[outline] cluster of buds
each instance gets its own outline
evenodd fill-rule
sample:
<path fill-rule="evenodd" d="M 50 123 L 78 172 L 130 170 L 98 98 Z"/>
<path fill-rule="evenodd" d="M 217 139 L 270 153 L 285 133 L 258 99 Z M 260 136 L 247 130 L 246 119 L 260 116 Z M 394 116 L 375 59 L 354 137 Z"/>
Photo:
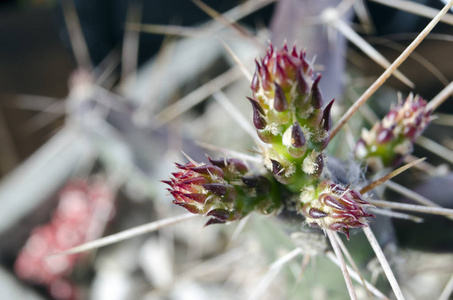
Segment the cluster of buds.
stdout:
<path fill-rule="evenodd" d="M 252 211 L 258 211 L 265 214 L 271 213 L 277 210 L 280 206 L 280 200 L 276 197 L 272 197 L 272 184 L 265 176 L 246 176 L 248 169 L 246 165 L 241 161 L 237 159 L 213 159 L 209 158 L 210 164 L 190 162 L 186 164 L 175 164 L 179 171 L 172 173 L 173 178 L 167 181 L 162 181 L 170 186 L 168 190 L 174 198 L 174 203 L 183 207 L 191 213 L 205 215 L 211 217 L 205 225 L 208 225 L 227 222 L 240 219 Z"/>
<path fill-rule="evenodd" d="M 318 178 L 322 171 L 323 165 L 323 152 L 329 141 L 329 132 L 331 125 L 330 113 L 333 100 L 323 109 L 323 100 L 319 87 L 320 75 L 314 77 L 312 64 L 307 59 L 304 51 L 298 52 L 295 47 L 290 51 L 285 44 L 281 50 L 274 50 L 271 44 L 267 53 L 260 63 L 256 61 L 256 70 L 251 85 L 253 99 L 249 98 L 253 108 L 253 122 L 262 141 L 271 145 L 264 153 L 266 166 L 273 171 L 275 178 L 282 183 L 287 184 L 295 191 L 301 188 L 300 184 L 294 184 L 304 178 L 304 182 Z"/>
<path fill-rule="evenodd" d="M 60 193 L 58 205 L 49 223 L 38 227 L 34 228 L 28 240 L 16 259 L 14 269 L 19 278 L 38 284 L 46 286 L 53 298 L 64 300 L 76 299 L 78 293 L 76 285 L 70 281 L 69 276 L 80 256 L 77 254 L 65 256 L 48 256 L 68 249 L 98 237 L 102 232 L 105 224 L 112 215 L 113 209 L 113 195 L 109 187 L 100 181 L 91 185 L 82 180 L 69 183 Z"/>
<path fill-rule="evenodd" d="M 431 118 L 431 111 L 426 107 L 427 103 L 421 97 L 410 94 L 404 102 L 400 100 L 398 104 L 389 111 L 382 121 L 375 124 L 371 130 L 363 130 L 361 136 L 356 145 L 355 152 L 355 156 L 359 159 L 367 161 L 367 164 L 371 170 L 376 171 L 386 167 L 398 165 L 406 155 L 411 153 L 413 149 L 413 144 L 430 122 Z"/>
<path fill-rule="evenodd" d="M 328 181 L 324 181 L 316 186 L 309 186 L 302 191 L 301 198 L 302 211 L 306 218 L 306 222 L 312 227 L 334 230 L 345 234 L 349 240 L 349 230 L 352 228 L 359 228 L 368 226 L 366 218 L 375 216 L 364 211 L 364 206 L 370 205 L 369 202 L 365 201 L 360 193 L 355 190 L 346 188 Z"/>
<path fill-rule="evenodd" d="M 368 204 L 357 191 L 343 188 L 320 178 L 324 165 L 324 150 L 330 141 L 331 111 L 334 100 L 324 106 L 319 86 L 320 76 L 314 77 L 312 63 L 308 61 L 304 51 L 297 51 L 295 47 L 290 51 L 286 45 L 275 51 L 271 44 L 265 56 L 260 62 L 256 61 L 257 67 L 251 83 L 253 98 L 248 98 L 253 107 L 253 122 L 259 137 L 268 146 L 263 148 L 264 163 L 269 172 L 263 175 L 252 175 L 242 162 L 230 159 L 210 160 L 210 164 L 199 164 L 191 162 L 184 165 L 176 164 L 179 171 L 173 174 L 173 179 L 164 182 L 170 185 L 169 191 L 174 196 L 174 203 L 194 213 L 212 217 L 207 224 L 222 223 L 239 219 L 253 211 L 265 214 L 276 212 L 282 207 L 294 207 L 294 200 L 300 197 L 300 201 L 296 201 L 298 211 L 305 216 L 308 224 L 327 230 L 339 231 L 349 236 L 349 229 L 367 226 L 366 217 L 373 216 L 364 211 L 363 207 Z"/>

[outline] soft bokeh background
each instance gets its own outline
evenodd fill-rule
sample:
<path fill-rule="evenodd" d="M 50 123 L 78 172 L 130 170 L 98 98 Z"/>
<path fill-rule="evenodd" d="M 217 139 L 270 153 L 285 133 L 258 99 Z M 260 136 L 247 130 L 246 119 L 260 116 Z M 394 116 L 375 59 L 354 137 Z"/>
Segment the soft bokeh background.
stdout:
<path fill-rule="evenodd" d="M 199 160 L 206 160 L 204 153 L 222 157 L 223 152 L 204 149 L 194 142 L 199 141 L 245 153 L 254 146 L 250 137 L 224 109 L 220 100 L 210 96 L 217 86 L 224 86 L 223 91 L 246 119 L 250 119 L 250 108 L 244 98 L 249 94 L 248 83 L 239 71 L 227 71 L 236 65 L 218 39 L 225 40 L 249 70 L 253 71 L 253 59 L 264 51 L 268 39 L 279 45 L 286 39 L 290 45 L 295 41 L 313 56 L 323 75 L 323 91 L 326 98 L 334 98 L 346 108 L 383 70 L 338 34 L 332 43 L 325 26 L 312 21 L 327 6 L 336 5 L 341 1 L 305 1 L 301 0 L 253 1 L 210 0 L 204 2 L 219 12 L 229 11 L 232 18 L 248 10 L 253 11 L 240 21 L 258 40 L 225 28 L 213 21 L 201 29 L 211 18 L 191 1 L 183 0 L 150 1 L 118 0 L 22 1 L 0 1 L 0 190 L 0 299 L 51 299 L 56 292 L 18 279 L 14 272 L 14 261 L 34 227 L 48 223 L 65 194 L 59 191 L 82 179 L 88 184 L 101 183 L 107 187 L 106 199 L 116 207 L 106 215 L 94 209 L 95 219 L 103 220 L 96 228 L 97 235 L 114 233 L 141 224 L 179 214 L 182 210 L 174 207 L 159 180 L 167 178 L 173 169 L 172 162 L 184 160 L 180 150 Z M 254 296 L 270 263 L 294 247 L 288 233 L 300 229 L 300 224 L 252 216 L 243 233 L 235 237 L 236 225 L 202 228 L 204 220 L 195 220 L 82 256 L 68 280 L 75 284 L 80 299 L 244 299 Z M 452 248 L 453 232 L 450 220 L 433 219 L 416 228 L 410 223 L 397 223 L 395 229 L 389 220 L 384 227 L 381 243 L 388 244 L 406 289 L 416 300 L 439 294 L 453 270 Z M 415 84 L 414 91 L 429 100 L 453 79 L 453 26 L 440 23 L 432 34 L 416 51 L 419 58 L 412 57 L 400 68 Z M 318 258 L 316 267 L 300 281 L 301 262 L 297 261 L 276 278 L 268 292 L 259 299 L 299 299 L 302 294 L 308 299 L 345 299 L 347 293 L 339 271 L 326 258 Z M 375 29 L 365 34 L 361 27 L 356 30 L 392 61 L 430 20 L 365 0 Z M 446 207 L 452 207 L 451 197 L 453 177 L 449 170 L 452 163 L 418 146 L 415 155 L 429 157 L 428 161 L 436 167 L 431 178 L 414 172 L 399 181 Z M 451 116 L 453 105 L 451 99 L 439 108 L 446 125 L 433 125 L 425 134 L 451 151 L 453 138 Z M 132 23 L 186 26 L 200 29 L 194 32 L 179 31 L 192 38 L 177 38 L 125 29 L 127 20 Z M 392 78 L 369 103 L 377 115 L 383 115 L 391 102 L 397 101 L 396 90 L 408 94 L 411 89 Z M 370 275 L 379 273 L 372 265 L 370 251 L 360 248 L 361 235 L 356 234 L 350 245 L 356 248 L 358 262 Z M 181 116 L 173 104 L 182 99 L 187 103 L 197 100 L 201 102 Z M 192 92 L 218 76 L 222 77 L 196 95 Z M 440 9 L 441 1 L 418 0 L 423 4 Z M 352 11 L 344 15 L 345 21 L 359 21 Z M 72 299 L 63 285 L 61 299 Z M 85 43 L 77 34 L 77 23 L 81 26 Z M 71 35 L 66 30 L 67 23 L 76 32 Z M 423 61 L 429 62 L 435 71 L 429 71 Z M 378 284 L 384 290 L 389 287 L 381 280 Z M 70 229 L 64 236 L 70 240 L 73 236 Z M 358 127 L 351 130 L 355 134 L 361 131 Z M 81 191 L 80 198 L 90 198 Z"/>

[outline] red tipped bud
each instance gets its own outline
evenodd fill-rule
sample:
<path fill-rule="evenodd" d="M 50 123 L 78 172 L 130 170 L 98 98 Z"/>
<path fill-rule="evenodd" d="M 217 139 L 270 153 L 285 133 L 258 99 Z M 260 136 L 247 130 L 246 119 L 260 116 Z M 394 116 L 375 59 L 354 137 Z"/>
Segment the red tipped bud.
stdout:
<path fill-rule="evenodd" d="M 205 175 L 214 175 L 219 177 L 223 177 L 224 175 L 223 171 L 218 167 L 213 165 L 201 165 L 203 166 L 194 167 L 190 167 L 189 169 L 194 172 Z"/>
<path fill-rule="evenodd" d="M 373 217 L 373 215 L 364 211 L 363 205 L 368 204 L 357 191 L 346 189 L 338 185 L 325 181 L 318 185 L 316 190 L 313 195 L 314 199 L 300 199 L 305 202 L 301 211 L 305 214 L 307 223 L 314 223 L 324 229 L 328 229 L 338 231 L 348 236 L 350 228 L 367 227 L 366 217 Z"/>
<path fill-rule="evenodd" d="M 319 82 L 321 78 L 321 76 L 319 73 L 318 76 L 315 80 L 313 84 L 312 89 L 311 103 L 314 108 L 318 109 L 322 107 L 323 105 L 323 101 L 321 92 L 319 86 Z"/>
<path fill-rule="evenodd" d="M 253 92 L 255 92 L 255 93 L 259 91 L 259 84 L 258 71 L 256 71 L 252 79 L 251 86 L 250 86 Z"/>
<path fill-rule="evenodd" d="M 298 122 L 297 121 L 293 124 L 292 128 L 291 137 L 291 145 L 296 148 L 301 148 L 306 145 L 306 140 L 302 130 Z"/>
<path fill-rule="evenodd" d="M 301 95 L 307 95 L 309 92 L 309 86 L 306 79 L 305 78 L 304 73 L 302 68 L 301 67 L 297 69 L 297 86 L 298 90 Z"/>
<path fill-rule="evenodd" d="M 335 99 L 333 99 L 325 108 L 323 112 L 322 123 L 324 130 L 329 131 L 332 125 L 331 114 L 331 109 Z"/>
<path fill-rule="evenodd" d="M 309 211 L 309 214 L 311 218 L 316 219 L 323 218 L 327 216 L 328 216 L 328 214 L 320 210 L 315 208 L 311 208 Z"/>
<path fill-rule="evenodd" d="M 226 210 L 222 209 L 216 209 L 209 211 L 207 214 L 207 216 L 211 216 L 221 221 L 225 221 L 224 222 L 228 220 L 230 216 L 230 212 Z"/>
<path fill-rule="evenodd" d="M 369 169 L 373 171 L 377 171 L 384 167 L 395 166 L 401 162 L 404 157 L 412 152 L 414 142 L 427 126 L 430 121 L 430 112 L 426 107 L 426 102 L 418 96 L 409 95 L 404 102 L 399 103 L 389 111 L 382 121 L 374 125 L 370 131 L 364 130 L 359 140 L 356 145 L 355 152 L 356 158 L 367 160 Z"/>
<path fill-rule="evenodd" d="M 216 224 L 225 224 L 226 222 L 227 221 L 223 221 L 216 218 L 212 218 L 210 219 L 205 223 L 204 227 L 205 227 Z"/>
<path fill-rule="evenodd" d="M 282 164 L 275 160 L 271 159 L 272 165 L 272 171 L 276 180 L 283 184 L 287 184 L 289 181 L 289 177 L 288 179 L 285 175 L 284 168 Z"/>
<path fill-rule="evenodd" d="M 266 127 L 267 123 L 264 117 L 265 114 L 258 102 L 248 97 L 247 98 L 250 102 L 252 104 L 253 112 L 253 122 L 256 128 L 259 129 L 263 129 Z"/>
<path fill-rule="evenodd" d="M 202 185 L 203 187 L 204 188 L 210 192 L 220 197 L 225 195 L 227 190 L 226 189 L 225 185 L 220 183 L 207 183 L 209 184 L 204 184 Z"/>
<path fill-rule="evenodd" d="M 275 90 L 274 107 L 276 111 L 281 112 L 285 111 L 288 107 L 287 99 L 283 90 L 280 86 L 280 85 L 275 82 Z"/>

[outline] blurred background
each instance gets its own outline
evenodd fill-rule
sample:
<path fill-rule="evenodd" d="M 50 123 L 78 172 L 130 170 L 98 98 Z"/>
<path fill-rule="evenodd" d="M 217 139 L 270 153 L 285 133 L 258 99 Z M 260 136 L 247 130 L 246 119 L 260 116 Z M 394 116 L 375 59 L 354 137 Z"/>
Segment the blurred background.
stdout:
<path fill-rule="evenodd" d="M 251 150 L 254 144 L 241 118 L 249 122 L 251 111 L 244 97 L 250 94 L 249 83 L 229 51 L 233 52 L 249 72 L 254 71 L 254 58 L 264 53 L 270 40 L 278 47 L 285 41 L 306 48 L 310 57 L 316 56 L 317 70 L 323 74 L 322 87 L 325 99 L 336 98 L 340 108 L 335 112 L 338 117 L 384 70 L 346 38 L 319 18 L 326 7 L 342 9 L 341 19 L 372 45 L 390 61 L 394 60 L 430 20 L 375 1 L 250 0 L 246 1 L 217 0 L 193 1 L 183 0 L 151 1 L 133 0 L 1 0 L 0 5 L 0 281 L 1 299 L 212 299 L 290 299 L 305 295 L 306 299 L 345 299 L 347 293 L 338 270 L 327 276 L 314 275 L 301 283 L 299 279 L 300 263 L 295 264 L 263 294 L 256 288 L 271 262 L 293 247 L 287 223 L 254 216 L 240 235 L 241 225 L 203 228 L 203 220 L 195 220 L 88 254 L 43 260 L 45 256 L 102 236 L 149 222 L 180 214 L 182 210 L 173 206 L 160 180 L 167 178 L 174 169 L 172 163 L 184 161 L 181 150 L 198 161 L 206 161 L 206 152 L 215 157 Z M 453 233 L 451 221 L 435 218 L 414 230 L 414 225 L 388 223 L 380 240 L 401 249 L 416 249 L 404 258 L 419 262 L 418 266 L 400 273 L 407 290 L 416 300 L 438 294 L 453 271 Z M 441 23 L 400 69 L 412 84 L 393 78 L 370 100 L 370 110 L 380 117 L 397 98 L 397 91 L 417 93 L 430 100 L 453 80 L 452 15 L 448 23 Z M 399 181 L 445 207 L 452 207 L 453 177 L 449 170 L 453 161 L 452 97 L 439 108 L 439 120 L 425 134 L 444 149 L 417 146 L 415 156 L 428 156 L 431 174 L 412 173 Z M 410 2 L 441 10 L 443 4 L 439 0 L 419 0 Z M 359 116 L 350 130 L 357 138 L 362 126 L 370 126 Z M 417 281 L 428 278 L 432 281 L 424 293 L 417 289 Z M 358 251 L 363 268 L 371 260 L 369 251 Z M 339 145 L 331 153 L 346 159 L 348 151 Z M 213 20 L 215 13 L 204 7 L 203 3 L 226 17 Z M 429 271 L 420 271 L 427 263 L 432 265 Z M 318 269 L 329 264 L 321 259 Z M 431 234 L 436 230 L 442 233 L 438 236 Z M 403 256 L 395 254 L 395 262 Z"/>

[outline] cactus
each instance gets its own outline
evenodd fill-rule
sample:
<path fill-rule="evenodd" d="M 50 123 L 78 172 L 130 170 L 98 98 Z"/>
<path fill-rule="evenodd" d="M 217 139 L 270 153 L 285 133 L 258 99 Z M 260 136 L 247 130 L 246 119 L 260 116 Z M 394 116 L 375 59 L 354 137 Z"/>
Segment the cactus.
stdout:
<path fill-rule="evenodd" d="M 256 70 L 251 83 L 253 98 L 248 98 L 253 107 L 253 121 L 260 139 L 271 146 L 263 152 L 266 167 L 271 170 L 278 181 L 287 185 L 294 192 L 300 191 L 301 188 L 316 181 L 322 172 L 324 164 L 324 157 L 322 152 L 328 144 L 331 124 L 330 112 L 333 100 L 323 109 L 323 100 L 319 87 L 320 75 L 314 78 L 312 64 L 307 58 L 304 51 L 298 52 L 294 46 L 291 52 L 285 44 L 281 50 L 274 50 L 272 44 L 261 62 L 256 61 Z"/>
<path fill-rule="evenodd" d="M 358 191 L 346 188 L 328 181 L 324 181 L 316 186 L 307 187 L 301 194 L 301 209 L 305 216 L 307 224 L 313 227 L 334 230 L 345 234 L 349 240 L 349 229 L 364 227 L 368 226 L 365 217 L 374 217 L 374 215 L 364 212 L 364 206 L 370 205 L 362 196 Z"/>
<path fill-rule="evenodd" d="M 349 228 L 368 226 L 365 217 L 374 216 L 365 212 L 363 208 L 368 204 L 357 191 L 345 189 L 329 180 L 321 180 L 324 163 L 324 151 L 329 141 L 329 132 L 331 125 L 330 112 L 333 104 L 333 100 L 322 110 L 323 102 L 319 86 L 320 76 L 313 78 L 313 69 L 304 52 L 298 52 L 294 46 L 290 53 L 285 43 L 282 49 L 276 51 L 271 44 L 261 63 L 256 62 L 257 68 L 251 84 L 253 99 L 249 98 L 253 111 L 253 121 L 260 139 L 269 146 L 263 148 L 264 163 L 269 172 L 262 174 L 251 173 L 244 163 L 235 159 L 224 159 L 214 160 L 209 158 L 210 164 L 201 164 L 190 162 L 184 165 L 175 164 L 180 171 L 173 174 L 173 179 L 163 182 L 170 185 L 169 192 L 174 196 L 174 203 L 183 207 L 193 213 L 211 217 L 206 225 L 237 220 L 254 211 L 266 214 L 279 211 L 283 208 L 292 209 L 294 205 L 294 199 L 299 199 L 295 208 L 299 214 L 304 215 L 309 225 L 346 234 L 349 239 Z"/>
<path fill-rule="evenodd" d="M 186 164 L 176 164 L 177 168 L 181 171 L 173 173 L 173 178 L 168 181 L 162 181 L 170 186 L 169 191 L 174 198 L 174 203 L 183 207 L 191 213 L 205 215 L 211 217 L 205 225 L 208 225 L 241 219 L 254 210 L 264 214 L 268 214 L 279 211 L 281 205 L 281 201 L 276 183 L 262 175 L 256 175 L 246 176 L 248 172 L 248 168 L 242 161 L 235 159 L 213 159 L 209 158 L 210 163 L 208 164 L 190 162 Z"/>
<path fill-rule="evenodd" d="M 361 137 L 357 142 L 355 149 L 355 155 L 357 159 L 364 160 L 372 171 L 377 171 L 386 167 L 394 167 L 401 163 L 404 157 L 413 151 L 413 144 L 430 122 L 431 118 L 431 112 L 426 106 L 427 102 L 420 97 L 410 94 L 403 103 L 400 99 L 398 104 L 392 108 L 382 120 L 374 125 L 371 130 L 363 129 Z"/>

